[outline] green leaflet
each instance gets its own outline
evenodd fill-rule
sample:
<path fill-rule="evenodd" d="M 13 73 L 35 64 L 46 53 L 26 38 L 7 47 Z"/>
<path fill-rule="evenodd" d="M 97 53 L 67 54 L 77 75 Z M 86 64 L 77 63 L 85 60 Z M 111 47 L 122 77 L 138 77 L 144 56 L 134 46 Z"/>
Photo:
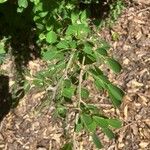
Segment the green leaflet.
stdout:
<path fill-rule="evenodd" d="M 116 86 L 112 84 L 108 84 L 108 89 L 110 94 L 116 99 L 120 101 L 121 101 L 124 95 L 123 91 L 119 88 Z"/>
<path fill-rule="evenodd" d="M 56 42 L 57 40 L 57 34 L 53 31 L 51 31 L 47 33 L 46 37 L 46 41 L 51 44 Z"/>
<path fill-rule="evenodd" d="M 103 148 L 103 147 L 98 136 L 94 133 L 93 132 L 92 137 L 93 141 L 97 148 L 99 149 Z"/>
<path fill-rule="evenodd" d="M 26 0 L 18 0 L 18 3 L 19 7 L 26 8 L 27 8 L 28 4 L 28 1 Z"/>
<path fill-rule="evenodd" d="M 54 50 L 50 49 L 52 50 L 48 50 L 45 52 L 43 52 L 42 56 L 43 54 L 43 59 L 47 61 L 52 61 L 50 60 L 56 59 L 59 53 L 57 50 L 53 49 Z"/>
<path fill-rule="evenodd" d="M 109 97 L 110 97 L 112 102 L 115 107 L 119 107 L 121 105 L 121 101 L 117 99 L 108 91 L 109 95 Z"/>
<path fill-rule="evenodd" d="M 97 116 L 93 116 L 94 121 L 98 124 L 97 125 L 101 127 L 102 128 L 107 128 L 108 127 L 108 123 L 107 120 L 101 117 Z"/>
<path fill-rule="evenodd" d="M 75 87 L 67 87 L 69 88 L 64 88 L 62 92 L 62 95 L 67 98 L 71 99 L 74 94 L 75 90 Z"/>
<path fill-rule="evenodd" d="M 120 120 L 116 119 L 107 119 L 108 124 L 113 127 L 116 128 L 120 128 L 122 124 Z"/>
<path fill-rule="evenodd" d="M 96 50 L 100 55 L 105 56 L 107 56 L 108 55 L 106 50 L 103 48 L 99 48 Z"/>
<path fill-rule="evenodd" d="M 62 105 L 58 105 L 56 110 L 57 110 L 58 115 L 61 117 L 65 118 L 66 116 L 66 111 L 67 113 L 66 107 L 65 107 Z"/>
<path fill-rule="evenodd" d="M 106 134 L 109 139 L 113 139 L 115 137 L 113 132 L 108 128 L 101 128 L 104 133 Z"/>
<path fill-rule="evenodd" d="M 81 90 L 81 97 L 84 99 L 88 99 L 89 95 L 89 91 L 87 89 L 83 88 Z"/>
<path fill-rule="evenodd" d="M 83 122 L 82 122 L 80 117 L 79 116 L 77 123 L 75 125 L 75 132 L 80 132 L 83 128 Z"/>
<path fill-rule="evenodd" d="M 93 49 L 92 51 L 93 46 L 88 43 L 87 42 L 84 46 L 83 51 L 88 54 L 91 55 L 93 55 Z"/>
<path fill-rule="evenodd" d="M 74 36 L 78 39 L 86 38 L 88 34 L 90 31 L 88 27 L 83 24 L 72 24 L 74 25 L 69 25 L 66 31 L 66 35 L 70 35 Z"/>
<path fill-rule="evenodd" d="M 110 68 L 111 69 L 116 73 L 119 73 L 120 72 L 122 68 L 120 64 L 115 60 L 112 58 L 108 58 L 106 61 L 106 63 Z"/>
<path fill-rule="evenodd" d="M 8 0 L 0 0 L 0 3 L 3 3 L 7 1 Z"/>
<path fill-rule="evenodd" d="M 86 114 L 82 114 L 81 117 L 82 123 L 83 121 L 85 128 L 88 130 L 86 131 L 93 132 L 96 130 L 96 124 L 90 115 Z"/>
<path fill-rule="evenodd" d="M 57 48 L 61 49 L 65 49 L 69 48 L 69 45 L 67 41 L 66 40 L 62 40 L 64 41 L 60 41 L 57 45 L 56 44 Z"/>

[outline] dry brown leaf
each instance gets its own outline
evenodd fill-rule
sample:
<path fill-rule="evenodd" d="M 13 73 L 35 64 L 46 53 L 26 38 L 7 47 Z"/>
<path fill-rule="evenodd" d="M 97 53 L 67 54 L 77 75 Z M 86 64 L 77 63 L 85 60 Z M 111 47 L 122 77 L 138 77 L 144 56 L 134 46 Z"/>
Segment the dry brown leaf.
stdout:
<path fill-rule="evenodd" d="M 141 148 L 146 148 L 150 143 L 149 142 L 141 141 L 139 145 Z"/>
<path fill-rule="evenodd" d="M 127 121 L 128 119 L 128 108 L 127 104 L 124 108 L 124 120 Z"/>

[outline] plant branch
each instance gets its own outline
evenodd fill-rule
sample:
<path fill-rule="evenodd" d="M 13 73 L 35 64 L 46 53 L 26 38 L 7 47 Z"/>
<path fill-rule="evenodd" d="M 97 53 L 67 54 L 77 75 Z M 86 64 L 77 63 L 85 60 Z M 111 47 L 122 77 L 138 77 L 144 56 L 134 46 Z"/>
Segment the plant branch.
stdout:
<path fill-rule="evenodd" d="M 84 66 L 85 61 L 85 57 L 84 55 L 82 62 L 80 69 L 82 69 L 80 71 L 79 78 L 78 93 L 78 98 L 79 100 L 77 105 L 78 109 L 80 109 L 80 105 L 81 103 L 86 104 L 83 100 L 82 102 L 81 92 L 82 88 L 82 84 L 83 78 L 82 80 L 83 76 Z M 77 143 L 76 142 L 76 133 L 74 130 L 73 139 L 73 150 L 76 150 Z M 75 124 L 79 123 L 78 122 L 79 117 L 79 113 L 75 113 Z"/>
<path fill-rule="evenodd" d="M 80 70 L 81 69 L 79 76 L 79 80 L 78 93 L 79 94 L 78 97 L 79 99 L 78 106 L 80 109 L 80 105 L 81 103 L 86 104 L 84 103 L 86 102 L 82 101 L 81 92 L 82 88 L 82 84 L 83 78 L 82 80 L 83 76 L 84 66 L 85 61 L 85 57 L 84 55 L 82 62 Z"/>
<path fill-rule="evenodd" d="M 74 51 L 71 55 L 66 67 L 65 71 L 63 75 L 59 80 L 56 86 L 54 87 L 51 86 L 51 85 L 45 90 L 48 91 L 52 91 L 53 92 L 52 99 L 53 101 L 55 99 L 57 92 L 58 89 L 63 80 L 67 77 L 68 71 L 68 70 L 70 67 L 72 63 L 72 61 L 74 57 L 74 53 L 75 55 Z"/>

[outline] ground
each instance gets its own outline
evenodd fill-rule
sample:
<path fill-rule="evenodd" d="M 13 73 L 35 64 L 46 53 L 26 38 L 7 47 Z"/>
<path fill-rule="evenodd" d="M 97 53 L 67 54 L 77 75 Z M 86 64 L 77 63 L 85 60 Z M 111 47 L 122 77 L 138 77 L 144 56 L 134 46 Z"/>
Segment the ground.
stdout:
<path fill-rule="evenodd" d="M 106 39 L 106 41 L 110 42 L 112 47 L 110 51 L 117 60 L 122 64 L 123 68 L 122 72 L 118 75 L 115 75 L 111 72 L 109 72 L 109 77 L 111 81 L 122 87 L 126 94 L 123 100 L 121 107 L 117 110 L 113 108 L 109 101 L 105 96 L 94 90 L 90 96 L 93 103 L 97 103 L 100 108 L 107 114 L 111 116 L 120 118 L 123 123 L 123 127 L 115 131 L 117 135 L 117 139 L 111 141 L 99 131 L 99 136 L 104 146 L 103 150 L 150 150 L 150 78 L 150 4 L 148 0 L 134 0 L 134 2 L 128 2 L 128 6 L 124 10 L 122 14 L 118 19 L 118 20 L 112 28 L 103 28 L 98 34 Z M 65 120 L 56 119 L 52 112 L 54 109 L 53 105 L 39 112 L 35 111 L 36 106 L 38 106 L 41 101 L 42 92 L 38 92 L 36 89 L 32 89 L 20 102 L 16 108 L 10 111 L 0 124 L 0 150 L 59 150 L 72 134 L 73 122 L 69 123 L 74 119 L 74 114 L 70 109 L 68 118 Z M 77 141 L 77 149 L 84 150 L 93 150 L 97 149 L 93 145 L 90 137 L 83 132 L 79 135 L 76 136 Z M 29 63 L 33 68 L 38 69 L 37 61 Z M 63 132 L 66 132 L 66 136 L 64 136 Z M 5 65 L 0 67 L 6 68 Z"/>

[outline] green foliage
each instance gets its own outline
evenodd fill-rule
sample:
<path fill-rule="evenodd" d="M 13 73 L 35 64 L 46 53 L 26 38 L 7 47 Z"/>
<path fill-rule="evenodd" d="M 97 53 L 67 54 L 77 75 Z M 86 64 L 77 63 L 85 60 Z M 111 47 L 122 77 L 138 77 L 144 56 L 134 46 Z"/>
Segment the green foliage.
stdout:
<path fill-rule="evenodd" d="M 0 0 L 0 3 L 3 3 L 7 1 L 8 0 Z"/>
<path fill-rule="evenodd" d="M 100 141 L 98 136 L 94 133 L 93 132 L 92 137 L 93 141 L 97 148 L 99 149 L 103 148 L 103 147 Z"/>
<path fill-rule="evenodd" d="M 60 117 L 65 118 L 68 110 L 66 103 L 75 103 L 73 110 L 77 110 L 75 128 L 75 132 L 79 132 L 83 130 L 90 134 L 97 148 L 102 148 L 102 145 L 96 133 L 96 129 L 100 128 L 110 139 L 114 138 L 115 136 L 110 128 L 117 128 L 121 127 L 121 122 L 116 119 L 110 119 L 100 112 L 98 108 L 93 104 L 89 104 L 90 96 L 90 92 L 84 83 L 91 77 L 93 78 L 93 83 L 97 89 L 107 91 L 108 94 L 114 106 L 119 108 L 124 94 L 120 88 L 110 82 L 108 78 L 99 67 L 101 64 L 105 64 L 109 68 L 116 73 L 119 73 L 122 69 L 120 64 L 113 58 L 109 54 L 110 45 L 105 41 L 101 40 L 94 34 L 93 29 L 89 24 L 88 12 L 85 10 L 80 10 L 76 0 L 44 0 L 18 0 L 18 3 L 12 5 L 17 5 L 18 16 L 23 13 L 30 7 L 32 13 L 26 17 L 28 24 L 30 19 L 28 17 L 32 18 L 35 25 L 34 29 L 36 33 L 36 43 L 41 49 L 42 59 L 48 63 L 47 69 L 37 73 L 34 78 L 33 84 L 46 91 L 50 98 L 50 100 L 54 101 L 56 105 L 56 114 Z M 71 150 L 73 145 L 72 142 L 64 145 L 62 149 L 67 150 L 65 149 Z M 17 25 L 25 28 L 24 24 L 20 24 L 18 19 L 15 20 L 18 22 L 14 22 L 14 26 Z M 97 3 L 100 1 L 94 0 L 86 0 L 85 3 Z M 4 44 L 0 44 L 0 54 L 3 53 Z M 6 1 L 0 0 L 0 4 Z M 27 83 L 26 88 L 30 89 Z M 8 18 L 8 22 L 11 22 Z"/>
<path fill-rule="evenodd" d="M 6 51 L 5 48 L 5 44 L 7 40 L 7 38 L 2 38 L 4 39 L 0 40 L 0 65 L 3 61 L 5 56 Z"/>

